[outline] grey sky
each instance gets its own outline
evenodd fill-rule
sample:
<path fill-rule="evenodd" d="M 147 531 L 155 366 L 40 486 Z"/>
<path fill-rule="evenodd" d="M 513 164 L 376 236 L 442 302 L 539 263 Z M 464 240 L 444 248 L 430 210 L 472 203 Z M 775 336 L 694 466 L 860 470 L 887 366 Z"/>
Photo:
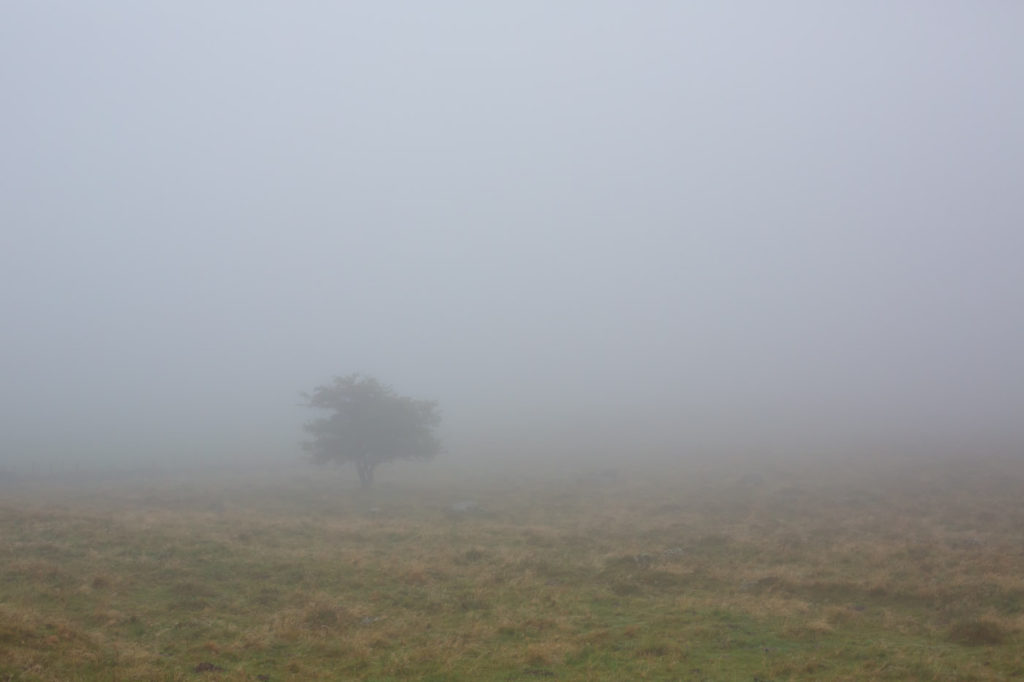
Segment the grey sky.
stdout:
<path fill-rule="evenodd" d="M 925 432 L 955 448 L 1015 447 L 1024 443 L 1024 198 L 1024 6 L 1014 2 L 788 3 L 560 2 L 475 3 L 9 2 L 0 7 L 0 214 L 3 236 L 0 263 L 2 457 L 209 457 L 250 452 L 290 458 L 299 439 L 297 393 L 340 373 L 366 371 L 410 394 L 440 399 L 451 436 L 595 420 L 624 434 L 657 427 L 682 448 L 715 439 L 768 450 L 791 446 L 903 447 Z"/>

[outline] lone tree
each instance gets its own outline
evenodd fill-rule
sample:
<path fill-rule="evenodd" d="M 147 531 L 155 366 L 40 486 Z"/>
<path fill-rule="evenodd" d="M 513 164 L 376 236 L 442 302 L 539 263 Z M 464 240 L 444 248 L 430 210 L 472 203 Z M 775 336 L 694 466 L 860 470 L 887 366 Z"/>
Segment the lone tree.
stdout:
<path fill-rule="evenodd" d="M 330 411 L 329 415 L 306 422 L 303 429 L 312 437 L 303 443 L 304 449 L 312 454 L 313 461 L 317 464 L 354 462 L 364 489 L 372 484 L 375 469 L 379 464 L 399 459 L 429 459 L 440 452 L 440 442 L 434 432 L 441 420 L 436 402 L 401 396 L 372 377 L 351 374 L 344 377 L 336 377 L 332 383 L 315 388 L 312 393 L 302 393 L 306 406 Z"/>

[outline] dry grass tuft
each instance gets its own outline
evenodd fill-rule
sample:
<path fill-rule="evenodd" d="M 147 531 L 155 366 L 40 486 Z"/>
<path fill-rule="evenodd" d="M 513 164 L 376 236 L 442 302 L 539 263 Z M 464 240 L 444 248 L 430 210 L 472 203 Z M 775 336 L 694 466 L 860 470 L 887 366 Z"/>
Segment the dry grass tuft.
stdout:
<path fill-rule="evenodd" d="M 1001 625 L 993 621 L 985 619 L 973 619 L 957 622 L 951 627 L 949 633 L 949 639 L 955 643 L 971 646 L 993 646 L 1003 644 L 1008 638 L 1010 633 Z"/>

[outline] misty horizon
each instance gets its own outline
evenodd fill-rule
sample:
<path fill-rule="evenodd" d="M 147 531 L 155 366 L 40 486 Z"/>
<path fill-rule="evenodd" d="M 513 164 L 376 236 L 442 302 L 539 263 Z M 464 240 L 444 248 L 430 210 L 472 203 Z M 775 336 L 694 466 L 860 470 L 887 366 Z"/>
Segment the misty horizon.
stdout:
<path fill-rule="evenodd" d="M 418 8 L 368 4 L 317 7 L 224 5 L 9 5 L 0 13 L 0 83 L 4 85 L 0 274 L 3 327 L 0 469 L 41 462 L 85 466 L 134 463 L 299 460 L 305 410 L 299 395 L 339 375 L 362 371 L 411 396 L 439 401 L 449 458 L 577 455 L 596 449 L 630 448 L 630 454 L 909 452 L 963 455 L 1024 452 L 1024 266 L 1024 206 L 1018 185 L 1024 174 L 1024 49 L 1018 36 L 1024 9 L 1011 3 L 832 7 L 791 3 L 761 7 L 520 3 L 505 8 L 453 2 Z"/>

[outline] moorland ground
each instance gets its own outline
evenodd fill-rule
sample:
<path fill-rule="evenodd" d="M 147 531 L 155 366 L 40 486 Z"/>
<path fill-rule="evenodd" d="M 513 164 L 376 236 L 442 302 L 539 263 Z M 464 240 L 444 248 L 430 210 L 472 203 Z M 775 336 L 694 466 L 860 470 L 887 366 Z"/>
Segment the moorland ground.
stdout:
<path fill-rule="evenodd" d="M 455 475 L 434 467 L 390 468 L 373 491 L 359 491 L 345 472 L 300 471 L 285 477 L 138 479 L 70 485 L 32 479 L 0 488 L 0 680 L 627 680 L 1003 680 L 1024 676 L 1024 461 L 987 459 L 818 462 L 704 464 L 685 462 L 648 469 L 569 470 L 555 476 Z"/>

